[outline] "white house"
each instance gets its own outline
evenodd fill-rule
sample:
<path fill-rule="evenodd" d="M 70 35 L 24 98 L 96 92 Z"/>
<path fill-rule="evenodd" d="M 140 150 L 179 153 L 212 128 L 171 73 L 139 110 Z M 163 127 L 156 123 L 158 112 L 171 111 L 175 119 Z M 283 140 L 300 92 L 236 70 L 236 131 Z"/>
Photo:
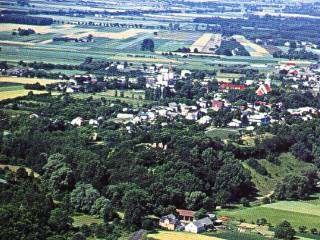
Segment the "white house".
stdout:
<path fill-rule="evenodd" d="M 213 119 L 209 116 L 204 116 L 200 118 L 197 122 L 200 124 L 209 124 L 212 120 Z"/>
<path fill-rule="evenodd" d="M 84 119 L 81 117 L 77 117 L 71 121 L 71 125 L 76 126 L 80 126 L 84 123 Z"/>
<path fill-rule="evenodd" d="M 227 125 L 230 127 L 237 128 L 241 127 L 242 123 L 240 120 L 234 119 Z"/>
<path fill-rule="evenodd" d="M 185 226 L 185 230 L 186 232 L 199 233 L 206 231 L 210 228 L 213 228 L 213 223 L 210 218 L 206 217 L 205 218 L 198 220 L 196 220 L 190 223 Z"/>

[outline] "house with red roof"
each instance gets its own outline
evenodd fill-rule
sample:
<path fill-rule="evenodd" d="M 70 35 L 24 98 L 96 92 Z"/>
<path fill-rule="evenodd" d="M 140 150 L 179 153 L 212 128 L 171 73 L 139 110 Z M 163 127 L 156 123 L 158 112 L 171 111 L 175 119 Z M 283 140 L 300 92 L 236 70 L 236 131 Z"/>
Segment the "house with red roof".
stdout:
<path fill-rule="evenodd" d="M 181 209 L 176 209 L 177 214 L 180 220 L 181 218 L 181 221 L 188 222 L 192 222 L 193 220 L 193 216 L 195 213 L 194 211 Z"/>
<path fill-rule="evenodd" d="M 219 89 L 223 91 L 224 90 L 241 90 L 241 91 L 246 89 L 246 85 L 242 84 L 234 84 L 228 83 L 224 83 L 220 85 L 219 88 Z"/>

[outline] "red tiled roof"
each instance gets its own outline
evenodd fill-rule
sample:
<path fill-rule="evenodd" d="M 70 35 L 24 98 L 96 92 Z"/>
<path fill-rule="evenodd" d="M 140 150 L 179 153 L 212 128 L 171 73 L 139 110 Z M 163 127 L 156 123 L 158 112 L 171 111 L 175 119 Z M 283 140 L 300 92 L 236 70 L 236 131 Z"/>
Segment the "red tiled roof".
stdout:
<path fill-rule="evenodd" d="M 222 89 L 230 89 L 245 90 L 246 88 L 246 86 L 242 84 L 234 84 L 224 83 L 220 85 L 219 88 Z"/>
<path fill-rule="evenodd" d="M 191 217 L 193 216 L 195 212 L 190 210 L 176 209 L 176 213 L 177 212 L 179 216 Z"/>

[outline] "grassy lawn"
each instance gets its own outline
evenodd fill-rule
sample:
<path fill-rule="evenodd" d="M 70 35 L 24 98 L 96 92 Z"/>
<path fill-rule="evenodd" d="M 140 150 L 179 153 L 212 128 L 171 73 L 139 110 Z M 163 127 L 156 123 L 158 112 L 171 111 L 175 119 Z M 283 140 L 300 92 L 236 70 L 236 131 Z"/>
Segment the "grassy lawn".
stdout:
<path fill-rule="evenodd" d="M 152 101 L 142 99 L 144 98 L 144 94 L 142 93 L 135 93 L 131 90 L 127 90 L 123 91 L 124 93 L 124 97 L 120 97 L 120 94 L 121 90 L 118 90 L 118 95 L 116 98 L 115 95 L 114 90 L 107 90 L 106 92 L 92 93 L 85 93 L 73 94 L 72 96 L 76 98 L 83 99 L 85 99 L 89 97 L 93 97 L 93 99 L 99 99 L 104 98 L 107 100 L 118 100 L 122 102 L 127 102 L 125 103 L 131 104 L 135 106 L 139 106 L 143 104 L 153 103 L 152 102 Z M 134 98 L 132 98 L 132 93 L 133 95 Z M 140 95 L 140 100 L 139 98 Z"/>
<path fill-rule="evenodd" d="M 219 82 L 232 82 L 232 80 L 238 81 L 239 79 L 242 75 L 240 74 L 224 73 L 218 73 L 216 77 L 216 78 L 218 81 Z"/>
<path fill-rule="evenodd" d="M 260 218 L 265 218 L 274 226 L 285 220 L 289 221 L 296 229 L 300 226 L 304 225 L 309 228 L 320 228 L 320 219 L 319 210 L 317 205 L 313 205 L 306 202 L 298 202 L 284 201 L 271 204 L 248 208 L 232 210 L 223 210 L 219 212 L 220 215 L 224 215 L 233 217 L 239 220 L 240 218 L 245 219 L 245 221 L 249 223 L 254 222 Z"/>
<path fill-rule="evenodd" d="M 221 240 L 222 238 L 213 237 L 204 235 L 190 233 L 184 232 L 165 231 L 164 231 L 160 231 L 157 233 L 153 234 L 149 234 L 146 236 L 159 240 Z"/>
<path fill-rule="evenodd" d="M 310 200 L 307 200 L 308 203 L 315 205 L 320 206 L 320 193 L 319 193 L 312 195 Z"/>
<path fill-rule="evenodd" d="M 222 140 L 226 140 L 230 138 L 230 136 L 233 136 L 239 134 L 239 130 L 235 129 L 221 128 L 216 128 L 211 130 L 210 130 L 206 132 L 207 136 L 214 138 L 218 138 Z"/>
<path fill-rule="evenodd" d="M 281 202 L 272 203 L 274 204 L 263 205 L 263 207 L 288 211 L 304 214 L 308 214 L 318 216 L 320 217 L 320 209 L 319 206 L 311 204 L 306 202 L 300 201 L 279 201 Z M 320 218 L 319 219 L 319 225 L 320 223 Z"/>
<path fill-rule="evenodd" d="M 96 224 L 100 224 L 103 223 L 103 219 L 94 217 L 94 216 L 82 214 L 77 214 L 72 217 L 74 222 L 73 221 L 73 226 L 75 227 L 79 227 L 86 224 L 86 225 L 90 225 L 96 223 Z"/>

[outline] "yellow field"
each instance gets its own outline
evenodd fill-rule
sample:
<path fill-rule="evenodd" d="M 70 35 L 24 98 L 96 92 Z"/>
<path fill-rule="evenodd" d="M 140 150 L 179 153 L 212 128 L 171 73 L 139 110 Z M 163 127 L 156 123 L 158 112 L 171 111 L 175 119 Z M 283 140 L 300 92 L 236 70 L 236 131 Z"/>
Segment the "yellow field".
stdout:
<path fill-rule="evenodd" d="M 249 51 L 250 56 L 255 57 L 265 57 L 270 56 L 269 52 L 264 48 L 250 41 L 243 36 L 237 35 L 233 37 L 242 45 L 242 46 L 247 47 L 250 49 L 252 49 L 252 51 L 249 50 L 248 53 Z"/>
<path fill-rule="evenodd" d="M 202 52 L 207 45 L 210 41 L 213 35 L 212 33 L 204 33 L 203 35 L 194 42 L 190 48 L 193 53 L 196 48 L 199 52 Z"/>
<path fill-rule="evenodd" d="M 45 85 L 54 83 L 63 82 L 63 80 L 59 80 L 43 79 L 34 78 L 18 77 L 0 77 L 0 82 L 16 83 L 23 84 L 34 84 L 38 82 L 39 83 L 42 85 Z"/>
<path fill-rule="evenodd" d="M 3 100 L 7 99 L 11 99 L 23 96 L 27 96 L 30 91 L 32 91 L 34 95 L 35 94 L 43 94 L 48 92 L 46 91 L 32 90 L 22 89 L 18 89 L 20 90 L 5 91 L 1 91 L 0 94 L 0 101 Z M 52 95 L 57 95 L 60 93 L 52 93 Z"/>
<path fill-rule="evenodd" d="M 159 233 L 153 234 L 149 234 L 146 236 L 154 238 L 158 240 L 221 240 L 223 239 L 219 238 L 208 236 L 197 234 L 190 233 L 184 232 L 159 231 Z"/>
<path fill-rule="evenodd" d="M 19 167 L 20 169 L 20 166 L 11 165 L 1 164 L 0 165 L 0 169 L 9 168 L 10 171 L 15 172 L 16 172 Z M 27 168 L 25 168 L 25 169 L 29 175 L 31 174 L 32 170 L 33 169 Z M 37 179 L 40 175 L 39 174 L 34 172 L 34 175 Z"/>
<path fill-rule="evenodd" d="M 119 32 L 102 32 L 94 30 L 86 29 L 88 30 L 83 31 L 83 29 L 81 33 L 74 33 L 66 35 L 68 37 L 82 38 L 87 36 L 90 34 L 94 36 L 95 37 L 113 39 L 118 40 L 122 40 L 134 37 L 140 33 L 152 33 L 156 30 L 138 29 L 129 29 L 125 31 Z"/>
<path fill-rule="evenodd" d="M 26 29 L 30 28 L 34 30 L 35 30 L 36 33 L 45 34 L 55 32 L 59 32 L 63 29 L 64 30 L 69 29 L 74 27 L 74 25 L 66 24 L 53 27 L 51 26 L 41 26 L 22 24 L 18 24 L 2 23 L 4 24 L 0 24 L 0 31 L 11 31 L 19 28 Z"/>

